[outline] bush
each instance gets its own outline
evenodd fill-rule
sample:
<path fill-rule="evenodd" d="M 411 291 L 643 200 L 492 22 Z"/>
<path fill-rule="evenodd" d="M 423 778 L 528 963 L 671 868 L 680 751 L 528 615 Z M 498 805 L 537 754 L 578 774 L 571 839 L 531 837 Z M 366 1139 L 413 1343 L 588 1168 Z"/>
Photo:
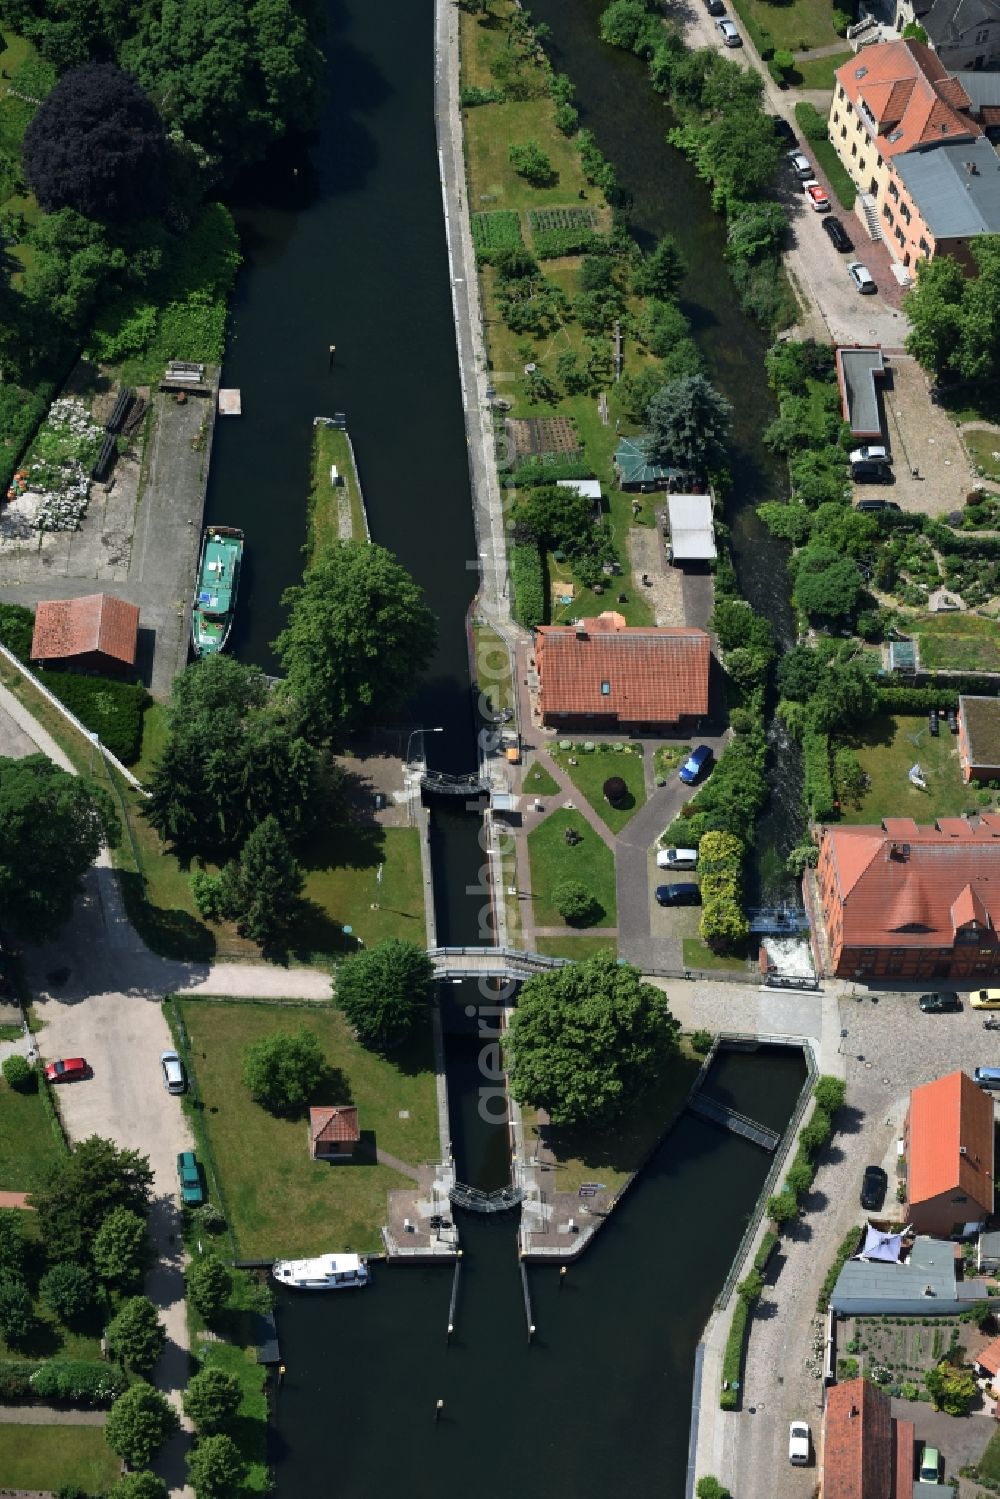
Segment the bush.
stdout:
<path fill-rule="evenodd" d="M 705 834 L 699 845 L 699 860 L 702 910 L 700 928 L 702 939 L 715 950 L 724 950 L 744 941 L 750 929 L 742 908 L 742 866 L 744 847 L 740 839 L 727 832 L 713 831 Z"/>
<path fill-rule="evenodd" d="M 800 1148 L 811 1156 L 820 1150 L 830 1139 L 832 1132 L 832 1121 L 830 1115 L 821 1108 L 817 1106 L 808 1122 L 802 1129 L 799 1136 Z"/>
<path fill-rule="evenodd" d="M 814 1179 L 815 1173 L 815 1167 L 805 1158 L 797 1157 L 788 1171 L 785 1185 L 787 1190 L 794 1194 L 797 1198 L 809 1190 Z"/>
<path fill-rule="evenodd" d="M 820 822 L 833 816 L 836 801 L 830 767 L 830 743 L 827 735 L 809 727 L 804 730 L 802 743 L 804 762 L 805 796 L 813 819 Z"/>
<path fill-rule="evenodd" d="M 295 1033 L 279 1031 L 260 1038 L 244 1050 L 241 1078 L 255 1102 L 275 1114 L 291 1115 L 302 1112 L 312 1098 L 326 1071 L 326 1062 L 316 1036 L 301 1025 Z"/>
<path fill-rule="evenodd" d="M 841 1244 L 823 1282 L 817 1304 L 818 1311 L 824 1313 L 828 1310 L 831 1295 L 841 1270 L 846 1262 L 856 1252 L 859 1242 L 859 1228 L 853 1227 L 848 1232 Z"/>
<path fill-rule="evenodd" d="M 29 392 L 10 382 L 2 382 L 0 386 L 0 494 L 5 494 L 23 455 L 45 415 L 47 403 L 41 394 Z M 0 629 L 0 636 L 11 650 L 15 648 Z M 4 613 L 19 606 L 3 606 Z M 30 648 L 30 633 L 27 644 Z M 23 611 L 31 616 L 31 611 Z"/>
<path fill-rule="evenodd" d="M 724 1409 L 735 1409 L 738 1404 L 738 1388 L 742 1375 L 743 1360 L 751 1308 L 745 1300 L 738 1298 L 735 1304 L 723 1356 L 722 1370 L 723 1388 L 720 1394 L 720 1406 Z"/>
<path fill-rule="evenodd" d="M 38 1080 L 35 1072 L 24 1057 L 17 1053 L 6 1058 L 2 1065 L 3 1076 L 8 1085 L 15 1090 L 22 1093 L 33 1092 L 37 1090 Z"/>
<path fill-rule="evenodd" d="M 786 1189 L 779 1193 L 769 1198 L 766 1205 L 766 1210 L 769 1218 L 779 1229 L 797 1216 L 798 1208 L 796 1196 L 790 1191 Z"/>
<path fill-rule="evenodd" d="M 697 1499 L 731 1499 L 731 1492 L 713 1476 L 707 1475 L 699 1479 L 696 1488 Z"/>
<path fill-rule="evenodd" d="M 568 925 L 579 927 L 593 926 L 603 913 L 603 909 L 591 891 L 581 882 L 573 880 L 566 880 L 559 883 L 553 891 L 553 900 L 556 908 Z"/>
<path fill-rule="evenodd" d="M 141 747 L 143 715 L 151 699 L 144 687 L 103 677 L 86 676 L 70 672 L 46 671 L 40 673 L 41 680 L 92 732 L 97 733 L 103 745 L 120 760 L 127 764 L 134 762 L 138 757 Z"/>
<path fill-rule="evenodd" d="M 44 1401 L 56 1400 L 68 1403 L 99 1408 L 109 1407 L 127 1389 L 128 1378 L 119 1370 L 104 1362 L 49 1360 L 39 1366 L 31 1378 L 31 1392 L 37 1398 Z"/>
<path fill-rule="evenodd" d="M 546 609 L 544 564 L 538 544 L 515 544 L 510 549 L 510 573 L 514 616 L 523 627 L 530 630 L 545 622 Z"/>
<path fill-rule="evenodd" d="M 690 1040 L 692 1048 L 698 1055 L 706 1055 L 711 1049 L 714 1039 L 712 1033 L 706 1030 L 697 1030 L 691 1034 Z"/>
<path fill-rule="evenodd" d="M 86 1314 L 94 1304 L 95 1286 L 89 1270 L 84 1266 L 72 1261 L 66 1261 L 52 1266 L 42 1277 L 39 1289 L 42 1300 L 63 1323 L 71 1324 Z"/>
<path fill-rule="evenodd" d="M 550 160 L 536 140 L 530 139 L 522 144 L 510 144 L 508 151 L 508 159 L 516 174 L 522 177 L 533 186 L 544 186 L 550 183 L 555 176 Z"/>
<path fill-rule="evenodd" d="M 828 1075 L 821 1075 L 813 1088 L 813 1095 L 818 1109 L 822 1110 L 832 1118 L 843 1104 L 846 1094 L 846 1083 L 841 1079 Z"/>
<path fill-rule="evenodd" d="M 34 615 L 31 610 L 19 605 L 7 604 L 0 604 L 0 642 L 26 665 L 29 660 L 34 627 Z M 0 407 L 2 407 L 3 393 L 6 387 L 0 384 Z M 0 448 L 2 448 L 2 413 L 0 413 Z"/>

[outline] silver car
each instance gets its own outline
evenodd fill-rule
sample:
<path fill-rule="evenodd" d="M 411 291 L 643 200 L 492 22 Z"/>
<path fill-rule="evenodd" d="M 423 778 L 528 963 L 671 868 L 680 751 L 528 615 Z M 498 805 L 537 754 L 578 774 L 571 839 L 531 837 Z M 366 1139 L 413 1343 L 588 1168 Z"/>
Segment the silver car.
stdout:
<path fill-rule="evenodd" d="M 168 1092 L 172 1094 L 182 1094 L 186 1091 L 187 1085 L 186 1075 L 180 1058 L 175 1051 L 163 1051 L 160 1058 L 164 1084 Z"/>
<path fill-rule="evenodd" d="M 731 47 L 742 47 L 742 39 L 734 23 L 729 18 L 718 20 L 717 25 L 726 46 Z"/>
<path fill-rule="evenodd" d="M 853 261 L 848 263 L 847 269 L 859 292 L 863 294 L 873 294 L 878 290 L 875 281 L 867 267 L 861 262 Z"/>

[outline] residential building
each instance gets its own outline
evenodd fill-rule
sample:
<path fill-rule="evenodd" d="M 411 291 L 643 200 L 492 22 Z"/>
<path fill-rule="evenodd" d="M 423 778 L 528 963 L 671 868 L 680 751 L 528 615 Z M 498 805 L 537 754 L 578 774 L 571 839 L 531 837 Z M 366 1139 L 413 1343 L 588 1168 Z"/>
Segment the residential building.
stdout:
<path fill-rule="evenodd" d="M 988 1382 L 991 1388 L 991 1392 L 995 1396 L 998 1388 L 1000 1371 L 1000 1338 L 995 1338 L 976 1354 L 972 1356 L 972 1363 L 977 1375 Z"/>
<path fill-rule="evenodd" d="M 977 983 L 1000 972 L 1000 816 L 986 812 L 975 820 L 956 817 L 939 818 L 935 825 L 920 827 L 911 818 L 889 818 L 878 826 L 838 826 L 821 828 L 814 887 L 807 878 L 806 894 L 814 924 L 814 944 L 818 962 L 836 977 L 863 979 L 877 977 L 966 979 Z"/>
<path fill-rule="evenodd" d="M 85 670 L 121 672 L 135 666 L 140 612 L 138 606 L 104 593 L 72 599 L 42 601 L 37 605 L 30 658 L 41 664 Z"/>
<path fill-rule="evenodd" d="M 878 385 L 886 375 L 881 346 L 838 346 L 835 351 L 835 360 L 842 405 L 843 418 L 849 425 L 852 438 L 860 440 L 884 440 Z"/>
<path fill-rule="evenodd" d="M 344 1161 L 353 1159 L 361 1140 L 357 1107 L 343 1105 L 332 1107 L 311 1107 L 309 1111 L 309 1132 L 310 1154 L 315 1159 L 330 1161 Z"/>
<path fill-rule="evenodd" d="M 942 60 L 926 46 L 911 39 L 877 44 L 863 49 L 836 71 L 837 82 L 829 119 L 830 138 L 859 192 L 855 210 L 873 237 L 883 237 L 893 257 L 905 267 L 938 254 L 950 254 L 968 268 L 974 267 L 969 246 L 980 235 L 1000 232 L 1000 161 L 974 115 L 972 100 L 960 81 L 950 76 Z"/>
<path fill-rule="evenodd" d="M 976 1232 L 992 1214 L 994 1199 L 994 1130 L 992 1097 L 960 1070 L 912 1089 L 904 1129 L 907 1205 L 903 1216 L 919 1234 L 956 1238 Z"/>
<path fill-rule="evenodd" d="M 957 720 L 959 729 L 958 738 L 960 761 L 966 781 L 981 781 L 1000 780 L 1000 700 L 994 697 L 963 695 L 959 697 Z"/>
<path fill-rule="evenodd" d="M 939 58 L 950 69 L 987 69 L 997 67 L 1000 62 L 1000 0 L 902 0 L 896 15 L 899 29 L 909 21 L 916 21 L 923 26 Z"/>
<path fill-rule="evenodd" d="M 621 614 L 609 610 L 594 618 L 583 619 L 573 626 L 540 626 L 535 633 L 534 657 L 538 676 L 538 706 L 544 725 L 612 732 L 622 729 L 634 732 L 657 731 L 682 725 L 696 726 L 709 712 L 710 635 L 698 628 L 629 627 Z"/>
<path fill-rule="evenodd" d="M 912 1499 L 914 1467 L 914 1427 L 912 1422 L 892 1416 L 890 1396 L 865 1379 L 859 1377 L 831 1387 L 827 1391 L 823 1433 L 822 1492 L 825 1499 Z"/>
<path fill-rule="evenodd" d="M 864 1247 L 843 1265 L 831 1296 L 831 1307 L 838 1317 L 891 1315 L 905 1317 L 956 1316 L 987 1297 L 987 1282 L 960 1278 L 962 1262 L 961 1245 L 941 1239 L 921 1236 L 904 1240 L 902 1235 L 882 1233 L 868 1226 Z"/>

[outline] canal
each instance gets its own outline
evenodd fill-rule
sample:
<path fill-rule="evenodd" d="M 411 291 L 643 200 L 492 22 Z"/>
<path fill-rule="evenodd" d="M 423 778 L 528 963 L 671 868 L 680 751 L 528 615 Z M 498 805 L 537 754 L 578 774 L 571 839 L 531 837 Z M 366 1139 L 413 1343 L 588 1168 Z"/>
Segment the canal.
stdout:
<path fill-rule="evenodd" d="M 475 581 L 476 555 L 432 121 L 432 0 L 328 0 L 331 58 L 326 108 L 316 140 L 286 149 L 239 197 L 236 207 L 246 260 L 238 284 L 224 381 L 242 389 L 244 418 L 219 427 L 209 495 L 209 519 L 245 527 L 249 559 L 237 651 L 273 669 L 269 643 L 282 625 L 281 593 L 301 572 L 312 418 L 344 410 L 357 450 L 373 536 L 391 547 L 424 588 L 440 622 L 440 651 L 410 710 L 413 722 L 446 730 L 427 739 L 428 758 L 443 769 L 470 770 L 476 759 L 464 624 Z M 540 1494 L 683 1493 L 693 1350 L 767 1172 L 768 1155 L 694 1116 L 683 1116 L 599 1239 L 561 1284 L 555 1265 L 528 1272 L 537 1334 L 529 1348 L 513 1218 L 460 1217 L 464 1257 L 455 1337 L 445 1340 L 452 1279 L 451 1268 L 377 1265 L 374 1288 L 362 1295 L 296 1299 L 279 1291 L 278 1318 L 286 1378 L 276 1394 L 271 1456 L 281 1499 L 365 1499 L 403 1489 L 420 1499 L 459 1483 L 490 1499 Z M 509 1176 L 505 1126 L 483 1118 L 475 987 L 451 985 L 443 995 L 454 1150 L 460 1178 L 489 1189 Z M 481 854 L 476 818 L 435 808 L 434 857 L 441 941 L 481 941 Z M 799 1053 L 770 1051 L 728 1059 L 721 1083 L 727 1102 L 781 1129 L 805 1078 Z M 745 368 L 760 354 L 746 333 Z M 699 336 L 713 337 L 707 312 Z"/>

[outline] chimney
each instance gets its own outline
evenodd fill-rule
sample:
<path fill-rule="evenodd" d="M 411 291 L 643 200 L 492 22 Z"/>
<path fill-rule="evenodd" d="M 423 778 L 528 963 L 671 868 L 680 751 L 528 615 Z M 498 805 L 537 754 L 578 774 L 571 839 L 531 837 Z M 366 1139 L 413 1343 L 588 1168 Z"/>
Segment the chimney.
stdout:
<path fill-rule="evenodd" d="M 964 1145 L 960 1145 L 959 1150 L 960 1156 L 965 1157 L 967 1154 L 967 1147 Z"/>
<path fill-rule="evenodd" d="M 849 1419 L 854 1420 L 859 1413 L 858 1409 L 853 1403 L 849 1411 Z"/>
<path fill-rule="evenodd" d="M 964 164 L 965 169 L 969 175 L 978 175 L 978 167 L 974 161 L 966 161 Z"/>
<path fill-rule="evenodd" d="M 582 628 L 577 628 L 576 633 L 576 638 L 581 641 L 584 641 L 588 639 L 588 635 L 586 630 Z"/>

